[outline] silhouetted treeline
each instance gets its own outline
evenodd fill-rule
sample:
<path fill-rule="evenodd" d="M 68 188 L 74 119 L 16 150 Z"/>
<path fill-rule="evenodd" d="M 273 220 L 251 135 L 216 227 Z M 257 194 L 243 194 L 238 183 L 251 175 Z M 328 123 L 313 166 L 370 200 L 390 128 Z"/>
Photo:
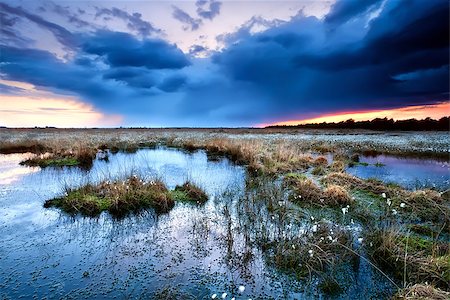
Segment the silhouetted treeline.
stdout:
<path fill-rule="evenodd" d="M 419 120 L 415 119 L 401 120 L 394 121 L 393 119 L 383 118 L 378 118 L 368 121 L 355 121 L 351 119 L 345 121 L 329 123 L 325 122 L 321 123 L 301 124 L 289 126 L 284 125 L 278 126 L 280 125 L 269 126 L 265 128 L 286 128 L 293 129 L 291 128 L 318 129 L 357 129 L 380 130 L 387 131 L 391 130 L 408 131 L 450 131 L 450 121 L 449 117 L 443 117 L 442 119 L 436 120 L 429 118 Z"/>

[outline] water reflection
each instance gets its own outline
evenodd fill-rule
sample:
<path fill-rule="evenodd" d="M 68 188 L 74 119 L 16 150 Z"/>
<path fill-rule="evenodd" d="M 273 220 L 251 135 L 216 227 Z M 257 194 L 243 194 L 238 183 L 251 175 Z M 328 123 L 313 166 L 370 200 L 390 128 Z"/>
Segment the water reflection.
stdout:
<path fill-rule="evenodd" d="M 31 156 L 31 154 L 12 154 L 10 155 L 0 155 L 0 185 L 8 185 L 18 180 L 25 175 L 39 171 L 39 167 L 26 168 L 19 165 L 21 161 Z"/>
<path fill-rule="evenodd" d="M 369 164 L 367 166 L 363 165 L 357 165 L 347 169 L 347 172 L 356 176 L 363 178 L 376 178 L 388 183 L 396 183 L 401 185 L 406 188 L 412 189 L 433 188 L 440 190 L 445 190 L 450 188 L 450 163 L 435 160 L 412 158 L 402 158 L 394 156 L 379 155 L 374 157 L 367 156 L 361 157 L 360 162 Z"/>
<path fill-rule="evenodd" d="M 315 280 L 301 281 L 276 269 L 263 249 L 262 244 L 291 240 L 308 231 L 314 224 L 309 215 L 285 201 L 286 196 L 278 184 L 248 180 L 242 167 L 233 165 L 226 159 L 209 161 L 203 150 L 189 154 L 178 150 L 160 148 L 140 150 L 133 154 L 120 153 L 110 156 L 109 162 L 96 161 L 88 173 L 75 168 L 48 168 L 23 174 L 14 181 L 0 186 L 0 235 L 2 239 L 0 246 L 0 297 L 43 297 L 51 295 L 51 298 L 131 298 L 140 297 L 153 298 L 157 292 L 166 291 L 169 286 L 182 299 L 191 297 L 210 299 L 211 295 L 227 293 L 227 298 L 316 298 L 321 295 Z M 202 207 L 179 202 L 169 214 L 155 215 L 151 210 L 119 220 L 112 219 L 106 211 L 97 218 L 70 217 L 54 209 L 45 209 L 41 206 L 45 200 L 60 194 L 64 185 L 75 186 L 88 182 L 124 177 L 132 174 L 161 178 L 170 188 L 188 179 L 205 189 L 211 199 Z M 387 290 L 386 281 L 381 278 L 363 261 L 356 272 L 343 279 L 350 282 L 341 298 L 352 298 L 371 295 L 380 297 L 379 290 Z M 5 170 L 24 167 L 5 163 L 1 167 Z M 349 231 L 357 232 L 357 226 L 350 226 Z M 18 154 L 16 162 L 22 158 Z"/>

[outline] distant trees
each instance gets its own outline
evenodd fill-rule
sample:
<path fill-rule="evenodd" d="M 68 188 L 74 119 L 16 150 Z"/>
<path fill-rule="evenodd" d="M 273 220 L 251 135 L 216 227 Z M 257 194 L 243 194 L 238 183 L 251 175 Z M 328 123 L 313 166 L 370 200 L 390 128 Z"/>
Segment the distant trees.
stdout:
<path fill-rule="evenodd" d="M 450 117 L 444 117 L 438 120 L 431 119 L 430 117 L 420 120 L 415 119 L 401 120 L 394 121 L 393 119 L 390 119 L 386 118 L 377 118 L 369 121 L 357 121 L 350 119 L 336 123 L 335 122 L 329 123 L 325 122 L 321 123 L 301 124 L 289 126 L 281 125 L 268 126 L 265 128 L 287 128 L 291 129 L 295 128 L 314 129 L 362 129 L 388 131 L 392 130 L 407 131 L 450 131 Z"/>

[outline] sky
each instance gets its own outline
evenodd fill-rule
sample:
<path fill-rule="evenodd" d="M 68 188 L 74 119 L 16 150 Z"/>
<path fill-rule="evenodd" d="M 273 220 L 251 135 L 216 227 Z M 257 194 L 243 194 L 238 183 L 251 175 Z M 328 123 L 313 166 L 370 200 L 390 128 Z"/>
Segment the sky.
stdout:
<path fill-rule="evenodd" d="M 240 127 L 325 121 L 360 120 L 386 116 L 398 119 L 449 116 L 449 2 L 445 0 L 330 0 L 266 1 L 208 0 L 186 1 L 82 1 L 0 0 L 0 126 L 17 127 L 51 126 L 64 127 L 115 127 L 119 126 L 172 127 Z"/>

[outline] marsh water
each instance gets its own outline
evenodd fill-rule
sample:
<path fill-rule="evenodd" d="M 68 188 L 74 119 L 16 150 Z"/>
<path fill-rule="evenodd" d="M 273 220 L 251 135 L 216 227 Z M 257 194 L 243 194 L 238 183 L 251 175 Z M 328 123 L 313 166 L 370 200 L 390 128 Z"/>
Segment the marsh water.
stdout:
<path fill-rule="evenodd" d="M 310 225 L 310 220 L 279 224 L 264 204 L 247 198 L 249 181 L 244 168 L 232 164 L 226 159 L 209 160 L 204 151 L 189 153 L 173 149 L 140 149 L 134 154 L 119 153 L 111 155 L 108 162 L 97 160 L 88 172 L 75 168 L 31 168 L 18 165 L 28 154 L 0 155 L 0 298 L 24 298 L 157 298 L 169 290 L 180 298 L 210 299 L 216 294 L 217 298 L 256 299 L 292 299 L 327 298 L 320 291 L 314 278 L 300 280 L 275 268 L 255 242 L 255 232 L 261 224 L 273 231 L 269 237 L 279 232 L 291 238 Z M 117 220 L 105 212 L 98 218 L 71 217 L 55 209 L 43 208 L 43 201 L 62 194 L 64 186 L 76 187 L 85 183 L 125 177 L 135 173 L 146 178 L 160 178 L 171 188 L 189 179 L 207 191 L 209 200 L 203 207 L 180 202 L 167 214 L 157 215 L 151 210 Z M 334 298 L 386 298 L 393 292 L 392 284 L 363 259 L 352 270 L 351 276 L 344 278 L 345 290 Z M 356 245 L 361 227 L 356 224 L 350 227 Z M 356 246 L 357 251 L 363 251 L 360 246 Z"/>
<path fill-rule="evenodd" d="M 364 179 L 371 178 L 375 178 L 381 180 L 386 183 L 395 183 L 412 190 L 416 189 L 431 188 L 444 191 L 450 188 L 450 162 L 430 159 L 413 158 L 383 155 L 375 156 L 363 156 L 360 160 L 361 163 L 347 169 L 347 172 Z"/>

